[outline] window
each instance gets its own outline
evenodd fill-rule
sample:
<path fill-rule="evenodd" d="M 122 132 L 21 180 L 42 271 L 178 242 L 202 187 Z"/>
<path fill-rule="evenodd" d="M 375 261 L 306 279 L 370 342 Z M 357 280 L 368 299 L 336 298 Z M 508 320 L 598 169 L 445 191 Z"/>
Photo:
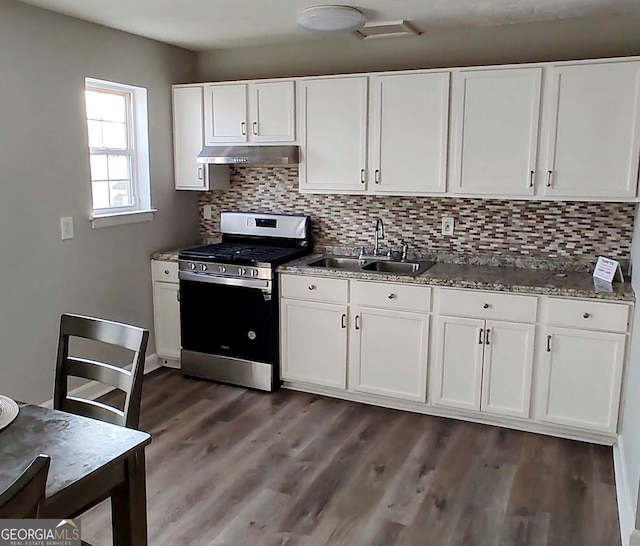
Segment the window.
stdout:
<path fill-rule="evenodd" d="M 153 212 L 150 205 L 148 134 L 146 90 L 142 88 L 87 78 L 85 84 L 85 98 L 90 164 L 94 227 L 148 220 L 153 216 L 132 219 L 123 217 Z M 103 221 L 114 216 L 120 218 L 115 220 Z"/>

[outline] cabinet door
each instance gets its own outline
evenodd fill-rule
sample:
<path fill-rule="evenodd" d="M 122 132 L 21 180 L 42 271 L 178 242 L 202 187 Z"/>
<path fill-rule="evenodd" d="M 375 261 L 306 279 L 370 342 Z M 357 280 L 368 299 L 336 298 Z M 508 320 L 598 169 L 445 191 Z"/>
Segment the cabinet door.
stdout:
<path fill-rule="evenodd" d="M 281 374 L 283 380 L 301 381 L 313 384 L 346 389 L 347 339 L 347 306 L 281 299 L 281 359 L 282 367 Z"/>
<path fill-rule="evenodd" d="M 208 190 L 206 171 L 203 165 L 197 163 L 196 159 L 204 144 L 203 109 L 203 89 L 199 87 L 190 87 L 186 88 L 173 88 L 173 97 L 174 161 L 175 189 L 192 190 Z"/>
<path fill-rule="evenodd" d="M 179 290 L 179 284 L 175 283 L 153 282 L 154 323 L 156 352 L 160 357 L 175 359 L 179 359 L 181 347 L 180 328 L 180 314 L 178 294 Z"/>
<path fill-rule="evenodd" d="M 541 94 L 541 68 L 460 71 L 452 76 L 452 149 L 451 190 L 456 193 L 490 195 L 532 195 L 534 190 Z"/>
<path fill-rule="evenodd" d="M 251 129 L 251 140 L 255 142 L 291 142 L 295 140 L 295 116 L 294 81 L 288 82 L 274 82 L 258 83 L 250 85 Z"/>
<path fill-rule="evenodd" d="M 435 346 L 436 352 L 431 383 L 432 404 L 479 411 L 480 407 L 481 384 L 484 343 L 484 320 L 442 316 L 437 318 L 437 331 L 435 339 Z"/>
<path fill-rule="evenodd" d="M 422 74 L 375 76 L 371 78 L 372 93 L 371 102 L 371 148 L 373 180 L 373 192 L 383 194 L 401 194 L 440 193 L 446 191 L 446 175 L 449 99 L 449 73 L 430 73 Z"/>
<path fill-rule="evenodd" d="M 533 362 L 535 325 L 490 321 L 486 322 L 482 396 L 482 411 L 524 418 L 528 418 L 530 414 L 531 381 Z"/>
<path fill-rule="evenodd" d="M 547 118 L 546 151 L 545 194 L 552 196 L 581 197 L 635 197 L 638 174 L 638 155 L 640 147 L 640 62 L 634 62 L 553 67 L 549 69 L 550 74 L 548 90 L 549 113 Z"/>
<path fill-rule="evenodd" d="M 355 308 L 354 314 L 351 344 L 352 349 L 350 361 L 350 388 L 356 391 L 421 402 L 425 402 L 426 398 L 427 351 L 429 327 L 428 316 L 413 313 L 363 308 Z"/>
<path fill-rule="evenodd" d="M 220 143 L 243 142 L 248 141 L 247 130 L 247 84 L 230 84 L 228 85 L 209 85 L 204 88 L 205 96 L 205 136 L 207 145 L 214 145 Z"/>
<path fill-rule="evenodd" d="M 618 412 L 626 335 L 549 327 L 546 332 L 545 349 L 542 359 L 542 420 L 550 422 L 600 432 L 615 433 L 617 428 Z"/>
<path fill-rule="evenodd" d="M 299 82 L 300 100 L 300 123 L 302 150 L 300 169 L 300 191 L 318 191 L 328 193 L 360 193 L 366 191 L 367 139 L 367 77 L 347 77 L 303 81 Z"/>

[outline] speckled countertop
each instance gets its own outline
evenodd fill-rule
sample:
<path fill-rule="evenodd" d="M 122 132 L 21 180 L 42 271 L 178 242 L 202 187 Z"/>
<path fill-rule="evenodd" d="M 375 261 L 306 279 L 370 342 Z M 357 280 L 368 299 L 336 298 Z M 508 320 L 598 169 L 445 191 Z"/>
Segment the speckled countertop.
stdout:
<path fill-rule="evenodd" d="M 314 254 L 280 266 L 277 272 L 329 277 L 349 278 L 365 280 L 420 284 L 434 286 L 534 294 L 633 302 L 636 298 L 629 282 L 614 283 L 612 292 L 596 292 L 591 274 L 583 272 L 561 272 L 556 270 L 490 266 L 486 265 L 463 265 L 451 263 L 438 263 L 419 276 L 414 276 L 312 267 L 307 264 L 318 258 L 320 254 Z"/>
<path fill-rule="evenodd" d="M 178 262 L 178 254 L 181 249 L 172 250 L 160 251 L 152 253 L 150 258 L 153 260 L 174 262 Z"/>

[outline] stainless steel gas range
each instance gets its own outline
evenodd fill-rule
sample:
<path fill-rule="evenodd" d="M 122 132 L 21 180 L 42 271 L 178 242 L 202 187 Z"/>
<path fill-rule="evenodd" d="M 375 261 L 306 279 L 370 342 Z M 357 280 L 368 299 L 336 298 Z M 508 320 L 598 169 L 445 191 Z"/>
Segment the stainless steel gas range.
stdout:
<path fill-rule="evenodd" d="M 278 265 L 311 252 L 310 220 L 308 216 L 223 212 L 221 216 L 222 243 L 183 250 L 179 255 L 180 307 L 182 346 L 181 356 L 183 374 L 270 391 L 279 387 L 279 333 L 278 282 L 275 270 Z"/>

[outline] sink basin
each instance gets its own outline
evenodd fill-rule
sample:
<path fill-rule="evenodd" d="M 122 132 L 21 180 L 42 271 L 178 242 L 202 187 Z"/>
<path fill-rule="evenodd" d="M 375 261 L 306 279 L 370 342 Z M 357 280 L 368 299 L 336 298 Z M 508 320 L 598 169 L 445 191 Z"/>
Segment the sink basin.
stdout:
<path fill-rule="evenodd" d="M 409 275 L 415 276 L 422 273 L 434 265 L 435 265 L 435 262 L 404 262 L 382 261 L 374 261 L 363 266 L 361 269 L 365 271 L 396 274 Z"/>
<path fill-rule="evenodd" d="M 308 263 L 308 266 L 313 267 L 358 271 L 361 270 L 361 266 L 366 262 L 355 257 L 348 257 L 326 256 L 315 261 Z"/>

